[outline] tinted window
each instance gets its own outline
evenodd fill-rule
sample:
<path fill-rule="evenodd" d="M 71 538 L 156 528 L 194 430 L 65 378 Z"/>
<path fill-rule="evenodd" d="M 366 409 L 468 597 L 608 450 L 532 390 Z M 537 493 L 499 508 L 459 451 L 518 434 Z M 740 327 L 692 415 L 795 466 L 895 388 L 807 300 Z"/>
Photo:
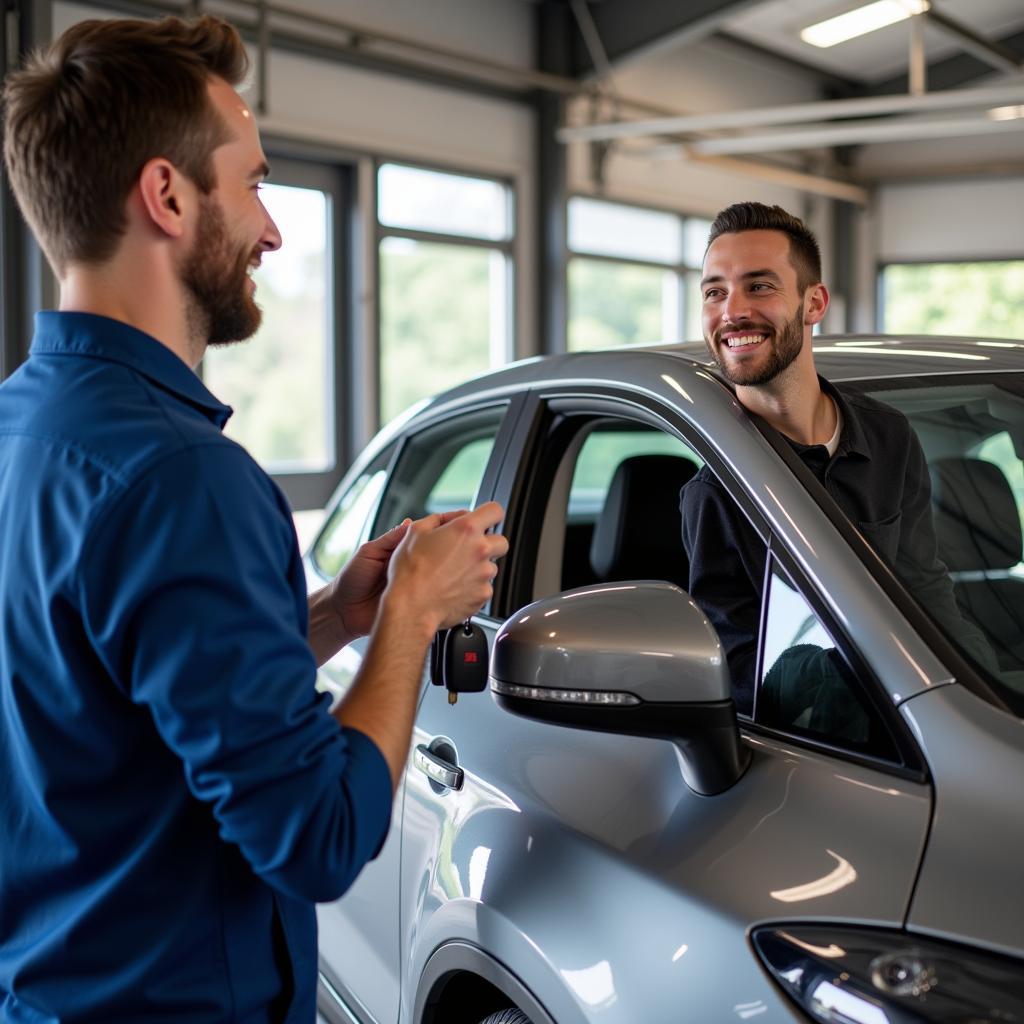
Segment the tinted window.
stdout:
<path fill-rule="evenodd" d="M 391 528 L 407 517 L 417 519 L 429 514 L 461 508 L 469 508 L 476 504 L 480 485 L 506 408 L 501 406 L 462 415 L 428 428 L 411 438 L 403 449 L 392 477 L 387 486 L 374 527 L 375 534 Z"/>

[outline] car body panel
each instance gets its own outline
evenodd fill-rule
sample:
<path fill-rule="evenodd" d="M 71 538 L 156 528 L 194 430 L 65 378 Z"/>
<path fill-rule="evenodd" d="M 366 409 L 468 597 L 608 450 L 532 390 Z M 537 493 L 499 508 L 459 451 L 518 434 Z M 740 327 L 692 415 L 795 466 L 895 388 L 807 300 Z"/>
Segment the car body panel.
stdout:
<path fill-rule="evenodd" d="M 754 761 L 740 783 L 716 798 L 699 797 L 686 787 L 672 743 L 563 729 L 507 715 L 488 697 L 464 695 L 453 709 L 441 689 L 431 688 L 420 705 L 413 745 L 445 737 L 453 742 L 466 777 L 463 790 L 439 792 L 414 768 L 407 775 L 402 862 L 402 962 L 408 965 L 404 992 L 414 992 L 417 975 L 438 943 L 453 937 L 483 946 L 539 993 L 561 992 L 561 1002 L 545 1000 L 546 1010 L 559 1022 L 666 1020 L 665 1007 L 675 1006 L 673 1021 L 726 1020 L 737 1014 L 736 1006 L 784 1007 L 745 944 L 747 928 L 762 921 L 827 919 L 898 925 L 906 911 L 930 817 L 930 787 L 753 734 L 746 736 Z M 889 857 L 877 858 L 878 830 L 886 834 Z M 636 970 L 636 964 L 660 964 L 664 969 Z"/>
<path fill-rule="evenodd" d="M 1024 947 L 1024 816 L 1024 722 L 994 708 L 960 686 L 948 686 L 909 700 L 900 710 L 912 726 L 933 773 L 936 795 L 931 835 L 908 919 L 908 928 L 940 937 L 971 942 L 1019 957 Z"/>

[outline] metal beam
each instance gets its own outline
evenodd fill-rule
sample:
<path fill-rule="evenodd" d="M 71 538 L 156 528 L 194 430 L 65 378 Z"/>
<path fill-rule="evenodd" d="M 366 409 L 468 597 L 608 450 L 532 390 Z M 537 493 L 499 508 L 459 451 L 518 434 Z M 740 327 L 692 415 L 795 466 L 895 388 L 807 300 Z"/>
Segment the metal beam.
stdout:
<path fill-rule="evenodd" d="M 855 117 L 999 106 L 1005 104 L 1024 103 L 1024 76 L 1007 83 L 992 87 L 931 93 L 923 96 L 900 95 L 824 101 L 749 109 L 562 128 L 557 135 L 561 142 L 606 140 L 655 135 L 667 135 L 759 127 Z"/>
<path fill-rule="evenodd" d="M 932 92 L 960 88 L 994 73 L 990 64 L 969 53 L 961 53 L 954 56 L 930 62 L 927 71 L 928 86 Z M 908 91 L 908 75 L 902 74 L 872 84 L 865 90 L 868 95 L 884 95 Z M 1018 31 L 993 42 L 1024 61 L 1024 31 Z"/>
<path fill-rule="evenodd" d="M 692 45 L 708 37 L 721 28 L 733 17 L 762 0 L 689 0 L 685 3 L 668 3 L 663 0 L 606 0 L 592 6 L 593 19 L 611 64 L 616 67 L 661 51 Z M 573 72 L 579 78 L 591 78 L 597 70 L 583 47 L 576 47 Z"/>
<path fill-rule="evenodd" d="M 733 155 L 884 142 L 898 142 L 940 138 L 949 138 L 1020 131 L 1024 130 L 1024 118 L 1002 121 L 982 118 L 938 121 L 904 118 L 879 121 L 860 121 L 834 125 L 820 125 L 805 129 L 719 139 L 710 139 L 686 144 L 688 151 L 700 155 Z"/>
<path fill-rule="evenodd" d="M 537 351 L 547 353 L 566 352 L 568 319 L 567 242 L 567 149 L 555 139 L 556 128 L 565 120 L 565 98 L 546 92 L 538 92 L 535 98 L 535 178 L 537 191 L 535 229 L 535 257 L 531 262 L 534 268 L 538 318 L 535 332 Z M 535 7 L 535 40 L 537 67 L 548 73 L 565 73 L 575 32 L 570 8 L 557 0 L 541 0 Z"/>
<path fill-rule="evenodd" d="M 577 93 L 581 87 L 575 79 L 479 58 L 474 55 L 367 28 L 332 17 L 302 11 L 266 0 L 264 7 L 266 22 L 263 31 L 274 48 L 442 86 L 507 100 L 529 102 L 529 93 L 538 88 L 565 95 Z M 203 10 L 229 19 L 247 42 L 260 44 L 260 0 L 204 0 Z M 188 0 L 80 0 L 85 5 L 106 11 L 139 17 L 187 14 Z M 239 8 L 251 11 L 249 17 L 238 17 Z"/>
<path fill-rule="evenodd" d="M 35 312 L 56 304 L 56 285 L 49 267 L 31 231 L 21 215 L 9 186 L 5 183 L 0 194 L 0 320 L 3 329 L 0 344 L 0 377 L 7 377 L 27 357 Z M 50 4 L 36 4 L 31 0 L 4 0 L 0 7 L 3 12 L 0 53 L 0 73 L 4 75 L 18 65 L 26 53 L 49 41 L 51 33 Z"/>
<path fill-rule="evenodd" d="M 766 182 L 862 206 L 869 206 L 871 193 L 863 185 L 780 167 L 756 161 L 740 160 L 725 156 L 702 156 L 698 154 L 684 154 L 690 162 L 717 168 L 727 173 L 750 177 Z"/>
<path fill-rule="evenodd" d="M 917 17 L 926 18 L 928 22 L 956 40 L 966 52 L 997 70 L 1012 73 L 1019 73 L 1024 67 L 1020 58 L 1009 48 L 996 41 L 992 41 L 977 33 L 973 29 L 948 15 L 930 7 Z"/>

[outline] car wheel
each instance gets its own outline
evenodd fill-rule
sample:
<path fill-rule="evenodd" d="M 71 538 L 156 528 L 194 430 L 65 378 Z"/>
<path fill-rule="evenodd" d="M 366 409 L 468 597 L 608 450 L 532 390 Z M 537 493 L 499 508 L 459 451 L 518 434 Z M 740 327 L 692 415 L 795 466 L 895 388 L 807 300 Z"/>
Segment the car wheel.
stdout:
<path fill-rule="evenodd" d="M 531 1024 L 530 1020 L 522 1011 L 517 1008 L 508 1008 L 492 1014 L 479 1023 L 482 1024 Z"/>

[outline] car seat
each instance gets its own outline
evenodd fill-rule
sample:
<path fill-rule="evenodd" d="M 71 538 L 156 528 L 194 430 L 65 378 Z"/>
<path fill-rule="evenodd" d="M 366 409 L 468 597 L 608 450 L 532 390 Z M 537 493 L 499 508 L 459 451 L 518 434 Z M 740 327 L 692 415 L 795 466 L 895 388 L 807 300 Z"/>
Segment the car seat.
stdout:
<path fill-rule="evenodd" d="M 1022 561 L 1022 533 L 1020 517 L 1010 485 L 998 465 L 974 458 L 944 457 L 930 463 L 933 509 L 939 555 L 949 568 L 958 603 L 965 614 L 985 633 L 1003 670 L 1024 670 L 1024 580 L 1009 573 Z"/>
<path fill-rule="evenodd" d="M 595 527 L 590 549 L 590 562 L 599 581 L 606 582 L 631 579 L 667 580 L 685 589 L 688 585 L 688 564 L 681 537 L 680 493 L 682 486 L 698 472 L 696 463 L 684 457 L 665 454 L 635 455 L 622 461 L 616 469 Z"/>

